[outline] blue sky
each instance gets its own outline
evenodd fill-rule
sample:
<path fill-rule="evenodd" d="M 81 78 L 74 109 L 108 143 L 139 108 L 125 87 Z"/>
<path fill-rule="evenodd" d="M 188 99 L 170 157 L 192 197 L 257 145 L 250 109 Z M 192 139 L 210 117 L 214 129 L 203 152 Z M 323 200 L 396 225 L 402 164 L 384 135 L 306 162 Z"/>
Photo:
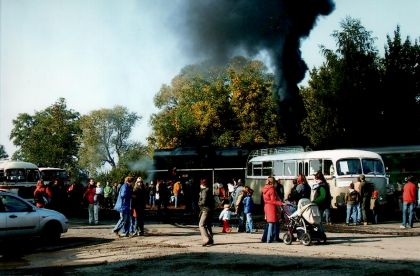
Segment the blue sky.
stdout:
<path fill-rule="evenodd" d="M 9 156 L 16 150 L 9 139 L 13 119 L 20 113 L 33 114 L 51 105 L 61 97 L 65 98 L 69 108 L 84 114 L 100 108 L 111 108 L 117 105 L 122 105 L 144 117 L 133 130 L 132 139 L 144 142 L 150 131 L 148 123 L 150 115 L 156 111 L 152 100 L 162 84 L 170 84 L 171 79 L 186 65 L 198 62 L 197 58 L 184 51 L 181 46 L 184 38 L 179 36 L 172 28 L 178 14 L 176 10 L 181 0 L 124 0 L 0 0 L 0 144 L 5 146 Z M 340 22 L 347 16 L 360 19 L 363 25 L 378 38 L 376 45 L 382 54 L 387 34 L 392 34 L 399 23 L 403 37 L 409 34 L 412 39 L 420 37 L 419 24 L 420 0 L 356 0 L 350 1 L 338 0 L 334 11 L 328 16 L 319 18 L 309 37 L 302 41 L 302 55 L 309 68 L 320 65 L 323 59 L 319 52 L 319 44 L 335 50 L 335 44 L 331 37 L 332 31 L 340 29 Z"/>

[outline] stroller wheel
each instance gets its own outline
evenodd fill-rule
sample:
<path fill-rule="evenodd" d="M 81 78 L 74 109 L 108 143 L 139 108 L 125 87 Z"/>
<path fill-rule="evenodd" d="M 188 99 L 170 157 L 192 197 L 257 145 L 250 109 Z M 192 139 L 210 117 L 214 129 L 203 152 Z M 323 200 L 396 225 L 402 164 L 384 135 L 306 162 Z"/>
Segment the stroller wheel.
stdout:
<path fill-rule="evenodd" d="M 309 233 L 303 233 L 301 236 L 300 240 L 303 245 L 308 246 L 311 244 L 311 237 Z"/>
<path fill-rule="evenodd" d="M 283 236 L 283 242 L 288 245 L 290 245 L 292 243 L 293 237 L 291 233 L 290 232 L 286 232 Z"/>

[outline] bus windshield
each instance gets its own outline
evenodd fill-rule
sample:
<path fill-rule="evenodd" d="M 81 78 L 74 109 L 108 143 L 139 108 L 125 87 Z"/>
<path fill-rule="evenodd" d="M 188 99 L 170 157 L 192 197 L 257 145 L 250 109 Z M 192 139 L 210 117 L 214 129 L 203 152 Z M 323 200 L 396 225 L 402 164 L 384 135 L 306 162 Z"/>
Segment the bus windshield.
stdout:
<path fill-rule="evenodd" d="M 68 181 L 69 177 L 66 170 L 62 169 L 44 169 L 40 168 L 41 174 L 41 178 L 46 182 L 57 180 L 61 180 L 65 183 Z"/>
<path fill-rule="evenodd" d="M 383 164 L 380 160 L 376 159 L 362 159 L 362 162 L 360 162 L 360 159 L 354 158 L 350 158 L 348 159 L 341 159 L 337 161 L 337 174 L 340 175 L 366 174 L 383 175 L 385 174 L 385 172 Z"/>
<path fill-rule="evenodd" d="M 32 169 L 7 169 L 6 172 L 6 181 L 26 182 L 35 182 L 39 179 L 39 175 L 38 170 Z"/>
<path fill-rule="evenodd" d="M 363 173 L 365 174 L 384 175 L 385 173 L 384 167 L 381 161 L 376 159 L 362 159 Z"/>

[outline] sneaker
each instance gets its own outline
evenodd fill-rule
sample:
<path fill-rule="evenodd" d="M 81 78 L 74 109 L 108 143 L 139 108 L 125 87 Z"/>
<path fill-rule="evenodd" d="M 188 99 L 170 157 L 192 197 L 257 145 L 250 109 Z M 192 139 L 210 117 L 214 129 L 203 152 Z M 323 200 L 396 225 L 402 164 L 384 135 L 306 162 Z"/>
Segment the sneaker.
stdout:
<path fill-rule="evenodd" d="M 407 227 L 403 225 L 400 225 L 401 230 L 402 229 L 405 229 Z"/>

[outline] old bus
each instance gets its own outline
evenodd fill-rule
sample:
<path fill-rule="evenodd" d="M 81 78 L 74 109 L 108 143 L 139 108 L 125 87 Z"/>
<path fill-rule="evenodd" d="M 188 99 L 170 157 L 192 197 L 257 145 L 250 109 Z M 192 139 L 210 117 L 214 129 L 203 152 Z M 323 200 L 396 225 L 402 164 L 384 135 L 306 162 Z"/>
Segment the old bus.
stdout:
<path fill-rule="evenodd" d="M 28 199 L 32 199 L 35 188 L 37 182 L 40 178 L 40 173 L 37 166 L 33 163 L 18 161 L 0 161 L 0 189 L 6 190 L 15 193 L 24 198 Z"/>
<path fill-rule="evenodd" d="M 66 170 L 62 168 L 44 167 L 40 167 L 39 170 L 42 178 L 46 184 L 53 181 L 58 180 L 65 186 L 71 185 L 70 184 L 70 179 L 69 175 Z"/>
<path fill-rule="evenodd" d="M 302 149 L 271 149 L 269 150 L 259 150 L 252 153 L 247 162 L 247 166 L 246 185 L 250 186 L 255 192 L 254 199 L 256 204 L 261 204 L 262 199 L 261 195 L 261 191 L 267 177 L 273 175 L 275 179 L 279 179 L 284 186 L 285 198 L 289 194 L 293 185 L 293 181 L 301 173 L 305 175 L 310 185 L 315 183 L 314 175 L 317 171 L 321 171 L 324 175 L 330 187 L 332 197 L 332 207 L 336 208 L 344 205 L 344 197 L 349 187 L 349 183 L 357 181 L 357 177 L 363 174 L 366 176 L 366 181 L 374 183 L 375 189 L 379 191 L 381 203 L 384 204 L 386 200 L 386 187 L 388 183 L 388 179 L 385 172 L 383 160 L 379 154 L 369 151 L 345 149 L 314 151 L 305 151 Z"/>

